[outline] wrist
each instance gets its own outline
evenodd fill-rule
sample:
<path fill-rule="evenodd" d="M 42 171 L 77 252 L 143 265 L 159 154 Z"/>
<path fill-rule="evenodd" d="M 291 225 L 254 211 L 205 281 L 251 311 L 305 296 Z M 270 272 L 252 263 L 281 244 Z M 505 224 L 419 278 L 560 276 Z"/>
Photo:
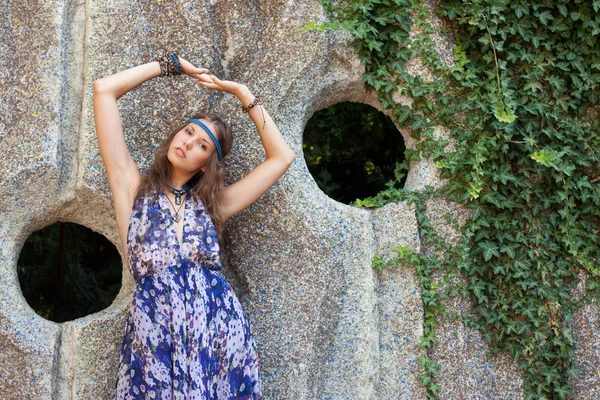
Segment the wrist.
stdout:
<path fill-rule="evenodd" d="M 160 63 L 156 60 L 152 61 L 151 61 L 147 64 L 150 64 L 152 67 L 152 78 L 160 77 L 161 75 L 162 69 L 161 71 Z"/>

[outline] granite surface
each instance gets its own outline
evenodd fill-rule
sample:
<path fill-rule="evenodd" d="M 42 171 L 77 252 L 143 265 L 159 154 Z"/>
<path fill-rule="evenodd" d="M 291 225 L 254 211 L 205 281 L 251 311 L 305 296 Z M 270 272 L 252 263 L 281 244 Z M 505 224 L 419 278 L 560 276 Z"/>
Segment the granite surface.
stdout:
<path fill-rule="evenodd" d="M 579 371 L 579 380 L 574 382 L 573 393 L 573 398 L 590 399 L 600 399 L 600 361 L 600 314 L 599 299 L 594 295 L 590 300 L 585 302 L 585 304 L 574 312 L 573 318 L 570 322 L 571 334 L 577 344 L 575 351 L 575 365 Z M 580 282 L 573 290 L 573 295 L 579 298 L 582 296 L 587 286 L 587 281 L 590 277 L 588 272 L 580 271 L 578 275 Z"/>
<path fill-rule="evenodd" d="M 311 21 L 318 23 L 328 20 L 318 1 L 282 1 L 244 2 L 228 0 L 207 0 L 202 2 L 64 1 L 39 0 L 30 2 L 1 2 L 0 10 L 0 118 L 0 176 L 0 399 L 36 399 L 111 398 L 127 309 L 134 283 L 126 266 L 123 270 L 122 290 L 109 308 L 76 320 L 58 324 L 41 318 L 28 306 L 20 290 L 15 267 L 24 242 L 31 233 L 57 221 L 80 223 L 108 237 L 123 254 L 114 216 L 112 200 L 95 133 L 91 86 L 96 79 L 151 60 L 169 49 L 220 77 L 245 83 L 254 94 L 263 94 L 264 104 L 297 157 L 285 175 L 252 206 L 230 219 L 226 233 L 231 245 L 223 254 L 224 271 L 249 317 L 257 341 L 266 399 L 425 399 L 418 376 L 423 314 L 420 287 L 411 264 L 376 272 L 371 266 L 374 256 L 393 258 L 392 246 L 402 245 L 423 253 L 413 206 L 401 203 L 370 210 L 351 207 L 328 198 L 316 185 L 302 156 L 302 131 L 315 111 L 343 101 L 361 102 L 382 110 L 376 95 L 363 87 L 361 61 L 343 32 L 307 32 L 296 29 Z M 118 100 L 126 142 L 141 172 L 149 168 L 155 148 L 167 133 L 194 112 L 204 110 L 220 113 L 233 128 L 235 145 L 224 161 L 227 185 L 239 179 L 264 160 L 264 150 L 254 126 L 235 97 L 206 89 L 185 76 L 147 81 Z M 438 328 L 439 343 L 430 356 L 440 364 L 439 382 L 444 398 L 520 398 L 519 377 L 506 357 L 489 358 L 480 337 L 455 321 L 445 321 Z M 583 308 L 574 327 L 582 350 L 578 353 L 585 382 L 596 383 L 598 307 Z M 441 184 L 435 167 L 425 159 L 410 166 L 406 187 L 414 191 Z M 436 227 L 452 241 L 455 234 L 439 215 L 462 212 L 445 201 L 426 205 Z M 451 43 L 442 34 L 435 34 L 441 57 L 451 53 Z M 408 127 L 397 126 L 409 147 L 413 145 Z M 583 384 L 576 387 L 582 397 L 598 395 Z M 414 73 L 428 74 L 416 60 L 413 64 Z M 409 105 L 412 99 L 395 96 L 396 101 Z"/>

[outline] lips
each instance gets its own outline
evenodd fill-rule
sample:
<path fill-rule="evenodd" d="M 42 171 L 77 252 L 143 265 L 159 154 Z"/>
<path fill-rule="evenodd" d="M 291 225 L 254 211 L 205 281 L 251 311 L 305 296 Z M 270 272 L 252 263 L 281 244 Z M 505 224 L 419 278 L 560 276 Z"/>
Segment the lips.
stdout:
<path fill-rule="evenodd" d="M 186 153 L 185 152 L 182 148 L 178 147 L 176 147 L 176 152 L 182 156 L 182 157 L 186 157 Z"/>

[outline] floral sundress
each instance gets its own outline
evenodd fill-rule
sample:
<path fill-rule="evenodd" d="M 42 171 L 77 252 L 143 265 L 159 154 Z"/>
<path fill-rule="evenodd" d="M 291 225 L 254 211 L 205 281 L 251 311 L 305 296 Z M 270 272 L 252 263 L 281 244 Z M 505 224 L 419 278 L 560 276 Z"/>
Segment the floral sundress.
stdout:
<path fill-rule="evenodd" d="M 183 239 L 180 245 L 172 219 L 168 199 L 163 192 L 154 191 L 137 199 L 134 204 L 128 226 L 127 239 L 127 258 L 131 273 L 136 283 L 126 322 L 124 338 L 121 346 L 117 380 L 115 386 L 115 399 L 203 400 L 208 399 L 262 399 L 258 355 L 250 324 L 235 293 L 221 274 L 220 251 L 216 232 L 209 215 L 205 211 L 202 201 L 188 193 L 183 201 Z"/>

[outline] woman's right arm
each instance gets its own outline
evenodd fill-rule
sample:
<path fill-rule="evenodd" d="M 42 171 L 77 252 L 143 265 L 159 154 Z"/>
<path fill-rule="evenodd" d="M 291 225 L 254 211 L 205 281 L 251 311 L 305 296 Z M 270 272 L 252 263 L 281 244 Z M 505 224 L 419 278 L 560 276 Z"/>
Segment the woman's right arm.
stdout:
<path fill-rule="evenodd" d="M 133 204 L 133 197 L 140 181 L 140 173 L 128 150 L 124 137 L 120 115 L 117 106 L 117 100 L 126 93 L 149 79 L 159 76 L 161 72 L 158 60 L 125 70 L 95 81 L 93 85 L 94 92 L 93 97 L 94 115 L 96 131 L 100 153 L 106 169 L 109 183 L 113 196 L 116 218 L 123 247 L 125 251 L 127 228 Z"/>
<path fill-rule="evenodd" d="M 134 67 L 95 81 L 93 99 L 95 123 L 100 152 L 108 175 L 109 183 L 114 195 L 115 189 L 121 190 L 127 187 L 132 192 L 135 188 L 131 187 L 139 177 L 139 172 L 127 148 L 124 138 L 121 120 L 117 105 L 117 100 L 126 93 L 146 81 L 160 75 L 160 67 L 157 61 L 156 61 Z"/>

